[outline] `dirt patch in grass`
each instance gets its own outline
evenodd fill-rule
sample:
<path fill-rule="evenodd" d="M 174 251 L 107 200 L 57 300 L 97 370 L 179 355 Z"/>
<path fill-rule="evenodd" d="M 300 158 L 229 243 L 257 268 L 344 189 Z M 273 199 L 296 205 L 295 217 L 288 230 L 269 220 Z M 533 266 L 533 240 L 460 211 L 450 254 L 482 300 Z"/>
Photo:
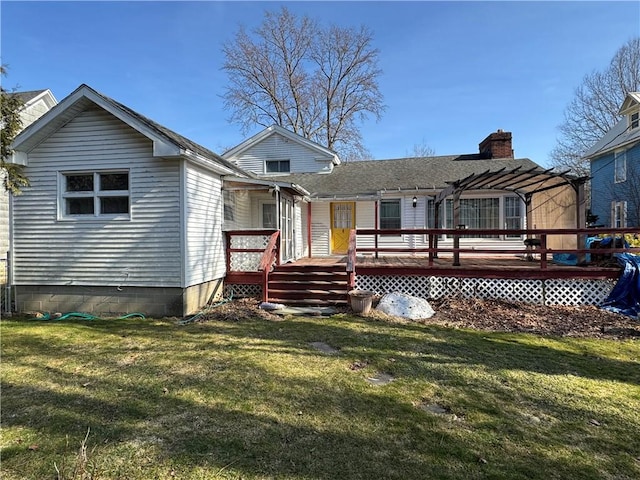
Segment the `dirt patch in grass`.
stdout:
<path fill-rule="evenodd" d="M 527 333 L 552 336 L 594 338 L 625 339 L 640 338 L 640 322 L 629 317 L 604 310 L 594 306 L 573 307 L 567 306 L 547 306 L 497 300 L 461 299 L 442 299 L 429 301 L 437 315 L 421 322 L 455 328 L 469 328 L 488 331 Z M 259 308 L 260 302 L 254 299 L 238 299 L 210 309 L 196 320 L 199 321 L 217 320 L 222 321 L 249 321 L 257 318 L 272 321 L 281 321 L 284 317 Z M 365 318 L 395 322 L 406 322 L 407 320 L 392 317 L 373 309 Z M 350 313 L 349 308 L 343 308 L 340 313 Z"/>
<path fill-rule="evenodd" d="M 259 319 L 273 321 L 277 321 L 282 320 L 282 317 L 263 309 L 259 308 L 260 301 L 250 298 L 241 298 L 209 308 L 197 317 L 196 321 L 201 322 L 214 320 L 235 322 Z"/>

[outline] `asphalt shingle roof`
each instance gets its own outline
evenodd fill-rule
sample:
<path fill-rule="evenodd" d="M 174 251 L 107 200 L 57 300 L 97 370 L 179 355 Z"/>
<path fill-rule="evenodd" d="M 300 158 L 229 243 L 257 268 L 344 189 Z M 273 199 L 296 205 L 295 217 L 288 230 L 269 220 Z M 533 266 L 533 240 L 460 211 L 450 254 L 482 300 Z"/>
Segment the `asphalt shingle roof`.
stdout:
<path fill-rule="evenodd" d="M 323 197 L 366 195 L 374 195 L 381 191 L 421 189 L 443 189 L 451 182 L 465 178 L 470 175 L 489 171 L 498 171 L 503 168 L 509 170 L 519 167 L 526 169 L 539 166 L 529 159 L 481 159 L 479 155 L 470 155 L 457 155 L 349 162 L 336 166 L 331 174 L 310 173 L 273 177 L 274 180 L 298 184 L 310 192 L 312 196 Z"/>
<path fill-rule="evenodd" d="M 14 95 L 19 97 L 23 103 L 27 103 L 34 98 L 46 91 L 46 89 L 41 89 L 43 90 L 36 90 L 20 92 L 14 92 L 10 93 L 10 95 Z"/>
<path fill-rule="evenodd" d="M 228 161 L 219 155 L 203 146 L 154 121 L 119 102 L 98 92 L 94 92 L 126 112 L 130 115 L 170 140 L 186 149 L 208 158 L 212 159 L 232 170 L 239 173 L 247 174 L 236 165 Z"/>

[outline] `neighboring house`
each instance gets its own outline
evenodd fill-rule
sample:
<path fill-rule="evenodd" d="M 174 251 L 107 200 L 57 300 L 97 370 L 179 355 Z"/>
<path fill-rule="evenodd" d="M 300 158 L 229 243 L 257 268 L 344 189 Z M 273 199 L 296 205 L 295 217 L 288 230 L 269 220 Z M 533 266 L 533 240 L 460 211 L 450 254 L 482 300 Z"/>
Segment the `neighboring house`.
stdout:
<path fill-rule="evenodd" d="M 12 278 L 19 311 L 76 311 L 106 313 L 142 312 L 151 316 L 183 315 L 194 311 L 220 293 L 226 270 L 222 230 L 223 209 L 222 175 L 244 176 L 244 172 L 214 153 L 159 125 L 85 85 L 81 86 L 15 138 L 13 161 L 24 166 L 31 183 L 20 196 L 12 197 Z"/>
<path fill-rule="evenodd" d="M 627 95 L 619 111 L 623 118 L 592 147 L 584 155 L 590 161 L 591 183 L 591 212 L 598 217 L 597 224 L 614 227 L 636 227 L 640 225 L 640 92 L 632 92 Z"/>
<path fill-rule="evenodd" d="M 103 314 L 140 312 L 151 316 L 188 315 L 221 295 L 226 271 L 226 247 L 254 250 L 248 264 L 259 258 L 264 241 L 275 229 L 281 233 L 280 262 L 294 261 L 302 257 L 320 257 L 346 254 L 351 228 L 395 229 L 463 226 L 477 229 L 572 228 L 581 225 L 580 181 L 550 173 L 528 159 L 514 159 L 511 133 L 498 130 L 479 143 L 479 153 L 419 158 L 342 162 L 332 151 L 278 126 L 271 126 L 220 156 L 152 121 L 83 84 L 15 138 L 13 162 L 23 165 L 32 185 L 12 199 L 11 278 L 19 311 L 79 311 Z M 490 248 L 523 248 L 523 235 L 506 236 L 497 234 L 480 238 L 467 236 L 460 242 Z M 407 246 L 417 248 L 429 246 L 425 235 L 390 234 L 381 236 L 381 247 Z M 358 247 L 373 243 L 373 238 L 358 238 Z M 231 244 L 225 245 L 225 233 L 229 233 Z M 445 244 L 453 239 L 441 236 Z"/>
<path fill-rule="evenodd" d="M 57 101 L 49 89 L 41 90 L 10 93 L 10 95 L 18 96 L 22 101 L 24 106 L 20 112 L 20 116 L 22 123 L 22 129 L 27 127 L 57 104 Z M 9 247 L 9 194 L 0 186 L 0 284 L 4 283 L 5 277 L 5 263 Z M 0 173 L 0 183 L 2 180 L 2 173 Z"/>
<path fill-rule="evenodd" d="M 285 259 L 306 256 L 326 256 L 346 253 L 350 229 L 390 229 L 435 228 L 435 207 L 438 202 L 438 195 L 454 181 L 485 172 L 543 170 L 529 159 L 513 159 L 512 133 L 499 130 L 491 134 L 480 143 L 478 153 L 472 154 L 348 162 L 341 162 L 334 153 L 280 127 L 273 125 L 223 154 L 224 158 L 261 178 L 297 185 L 310 194 L 293 202 L 294 228 L 290 234 L 283 232 L 283 239 L 294 237 L 294 255 L 286 255 Z M 523 229 L 527 227 L 527 205 L 518 193 L 508 189 L 485 188 L 466 192 L 460 197 L 460 218 L 454 224 L 452 197 L 443 201 L 440 208 L 438 226 L 451 229 L 463 224 L 466 228 L 489 229 Z M 575 191 L 563 186 L 565 193 L 556 191 L 536 197 L 529 206 L 529 228 L 575 228 L 578 224 Z M 522 235 L 511 238 L 494 235 L 483 238 L 467 238 L 462 241 L 487 248 L 522 247 Z M 259 202 L 247 213 L 254 223 L 235 226 L 266 227 L 264 209 L 276 209 L 274 198 L 262 192 Z M 408 244 L 415 248 L 428 247 L 428 238 L 422 235 L 389 235 L 381 238 L 381 246 L 392 247 Z M 564 243 L 556 247 L 576 248 Z M 366 239 L 360 239 L 360 245 L 365 247 Z M 443 242 L 452 241 L 444 236 Z"/>

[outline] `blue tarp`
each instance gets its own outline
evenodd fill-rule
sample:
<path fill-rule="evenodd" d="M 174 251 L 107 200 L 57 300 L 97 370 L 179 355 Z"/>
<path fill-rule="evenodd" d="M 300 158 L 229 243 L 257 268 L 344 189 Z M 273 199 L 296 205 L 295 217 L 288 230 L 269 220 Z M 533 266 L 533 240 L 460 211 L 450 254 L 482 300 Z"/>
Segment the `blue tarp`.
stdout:
<path fill-rule="evenodd" d="M 640 312 L 640 256 L 627 253 L 617 253 L 613 255 L 624 269 L 617 283 L 607 298 L 600 307 L 603 309 L 629 316 L 637 319 Z"/>

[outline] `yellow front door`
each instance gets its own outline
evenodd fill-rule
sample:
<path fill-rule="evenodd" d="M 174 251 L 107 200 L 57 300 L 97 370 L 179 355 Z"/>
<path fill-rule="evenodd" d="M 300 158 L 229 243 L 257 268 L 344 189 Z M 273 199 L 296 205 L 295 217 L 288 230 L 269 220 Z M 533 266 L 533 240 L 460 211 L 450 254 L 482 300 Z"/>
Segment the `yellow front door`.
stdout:
<path fill-rule="evenodd" d="M 336 202 L 330 204 L 331 216 L 331 254 L 345 254 L 348 250 L 349 235 L 350 231 L 355 225 L 355 202 Z"/>

